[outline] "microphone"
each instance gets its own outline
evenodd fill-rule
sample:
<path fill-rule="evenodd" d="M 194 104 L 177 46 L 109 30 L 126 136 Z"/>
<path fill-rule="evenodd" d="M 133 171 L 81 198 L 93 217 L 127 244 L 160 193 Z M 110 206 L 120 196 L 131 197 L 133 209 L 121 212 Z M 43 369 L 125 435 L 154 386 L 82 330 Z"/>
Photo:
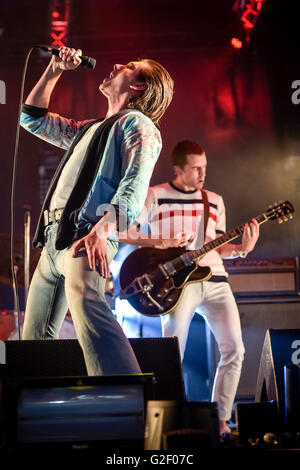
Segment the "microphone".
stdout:
<path fill-rule="evenodd" d="M 80 65 L 81 65 L 88 68 L 94 69 L 96 65 L 96 59 L 86 56 L 79 56 L 79 57 L 81 60 L 82 61 Z M 49 47 L 49 46 L 40 45 L 34 46 L 44 51 L 59 57 L 59 49 Z"/>

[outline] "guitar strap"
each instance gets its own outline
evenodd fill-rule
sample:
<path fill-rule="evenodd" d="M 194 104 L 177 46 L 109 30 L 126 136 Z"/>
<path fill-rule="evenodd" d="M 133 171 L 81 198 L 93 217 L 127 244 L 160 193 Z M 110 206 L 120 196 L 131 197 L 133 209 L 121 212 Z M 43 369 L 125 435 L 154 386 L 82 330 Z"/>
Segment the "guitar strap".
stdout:
<path fill-rule="evenodd" d="M 209 215 L 209 204 L 208 197 L 206 191 L 202 190 L 201 190 L 203 202 L 204 208 L 204 230 L 203 239 L 203 243 L 205 243 L 206 232 Z"/>

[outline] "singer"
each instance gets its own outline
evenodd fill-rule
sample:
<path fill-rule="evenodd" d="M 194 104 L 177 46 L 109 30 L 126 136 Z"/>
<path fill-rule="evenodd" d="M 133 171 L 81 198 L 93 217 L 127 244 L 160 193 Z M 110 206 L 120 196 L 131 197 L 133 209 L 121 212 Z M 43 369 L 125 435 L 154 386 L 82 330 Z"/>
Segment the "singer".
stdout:
<path fill-rule="evenodd" d="M 75 70 L 81 63 L 81 50 L 64 47 L 59 49 L 59 57 L 53 55 L 44 73 L 29 95 L 23 107 L 21 123 L 26 130 L 47 141 L 66 150 L 51 183 L 42 208 L 33 242 L 33 246 L 42 248 L 41 256 L 30 286 L 26 308 L 23 335 L 23 339 L 48 339 L 57 338 L 68 308 L 71 314 L 78 339 L 82 348 L 88 373 L 90 375 L 140 373 L 140 368 L 130 344 L 107 304 L 104 296 L 105 280 L 109 273 L 109 263 L 116 254 L 118 246 L 118 232 L 124 230 L 137 217 L 143 206 L 154 166 L 161 150 L 161 137 L 157 125 L 172 100 L 173 92 L 173 80 L 162 65 L 150 59 L 130 62 L 126 65 L 115 64 L 109 77 L 104 78 L 99 88 L 108 101 L 108 107 L 105 119 L 80 121 L 70 120 L 48 111 L 51 94 L 58 80 L 65 71 Z"/>

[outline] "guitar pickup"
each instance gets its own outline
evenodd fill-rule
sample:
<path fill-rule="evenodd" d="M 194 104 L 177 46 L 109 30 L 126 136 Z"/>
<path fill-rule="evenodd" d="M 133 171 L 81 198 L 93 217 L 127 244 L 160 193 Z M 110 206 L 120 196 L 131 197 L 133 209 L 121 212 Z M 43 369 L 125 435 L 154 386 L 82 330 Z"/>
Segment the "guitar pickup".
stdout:
<path fill-rule="evenodd" d="M 183 253 L 180 257 L 186 266 L 189 266 L 193 264 L 193 259 L 191 259 L 188 253 Z"/>
<path fill-rule="evenodd" d="M 159 267 L 162 271 L 167 279 L 171 276 L 176 273 L 176 270 L 171 261 L 169 261 L 163 264 L 160 264 Z"/>

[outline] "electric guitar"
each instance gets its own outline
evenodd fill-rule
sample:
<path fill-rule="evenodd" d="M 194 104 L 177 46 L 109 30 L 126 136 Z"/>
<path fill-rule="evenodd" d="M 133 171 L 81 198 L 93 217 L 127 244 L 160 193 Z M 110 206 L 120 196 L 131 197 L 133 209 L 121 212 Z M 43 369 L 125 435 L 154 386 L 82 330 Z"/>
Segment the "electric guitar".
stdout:
<path fill-rule="evenodd" d="M 212 274 L 210 267 L 199 266 L 197 262 L 209 252 L 233 240 L 243 234 L 245 223 L 228 231 L 223 235 L 203 245 L 199 250 L 187 250 L 183 248 L 169 248 L 164 250 L 156 248 L 142 247 L 132 252 L 125 260 L 122 265 L 119 276 L 120 288 L 120 298 L 128 301 L 135 310 L 147 316 L 157 316 L 166 314 L 174 310 L 179 302 L 185 287 L 190 283 L 208 280 Z M 255 218 L 258 223 L 262 224 L 270 220 L 277 220 L 281 223 L 293 217 L 294 208 L 290 202 L 283 201 L 270 207 L 268 210 Z"/>

